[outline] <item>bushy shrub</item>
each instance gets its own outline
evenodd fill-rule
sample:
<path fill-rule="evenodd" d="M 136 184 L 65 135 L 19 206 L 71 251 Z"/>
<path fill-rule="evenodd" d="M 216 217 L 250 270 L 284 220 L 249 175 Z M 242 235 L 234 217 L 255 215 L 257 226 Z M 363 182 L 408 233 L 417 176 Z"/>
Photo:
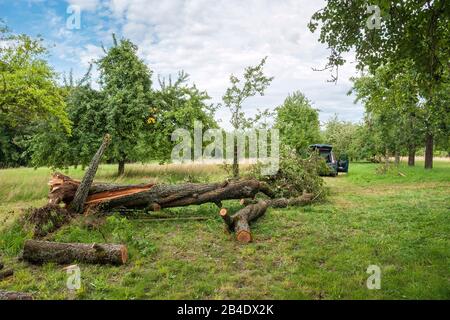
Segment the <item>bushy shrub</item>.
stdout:
<path fill-rule="evenodd" d="M 279 171 L 274 175 L 261 176 L 261 163 L 254 165 L 250 172 L 250 176 L 268 184 L 276 194 L 276 196 L 289 198 L 299 196 L 304 192 L 312 193 L 319 197 L 325 196 L 323 179 L 319 176 L 319 172 L 326 169 L 326 165 L 321 157 L 314 153 L 307 158 L 302 158 L 293 151 L 286 148 L 281 148 L 280 153 Z"/>

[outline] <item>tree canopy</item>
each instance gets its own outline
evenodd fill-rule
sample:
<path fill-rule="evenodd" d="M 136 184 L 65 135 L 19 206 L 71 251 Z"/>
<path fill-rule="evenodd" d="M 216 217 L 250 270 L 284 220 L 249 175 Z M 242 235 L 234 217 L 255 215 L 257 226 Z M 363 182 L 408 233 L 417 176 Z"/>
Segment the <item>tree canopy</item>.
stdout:
<path fill-rule="evenodd" d="M 126 161 L 134 160 L 138 160 L 138 153 L 136 141 L 139 139 L 146 121 L 149 116 L 149 108 L 151 104 L 151 87 L 152 83 L 151 78 L 152 73 L 143 61 L 138 57 L 137 52 L 138 48 L 130 40 L 122 39 L 118 42 L 113 35 L 114 45 L 106 51 L 106 55 L 98 60 L 97 63 L 100 74 L 100 83 L 104 97 L 104 102 L 103 107 L 106 118 L 106 129 L 113 138 L 108 154 L 110 159 L 119 163 L 118 171 L 119 175 L 123 174 Z"/>
<path fill-rule="evenodd" d="M 306 154 L 309 144 L 320 143 L 320 131 L 319 114 L 318 110 L 313 108 L 309 99 L 305 97 L 305 95 L 299 91 L 297 91 L 287 97 L 282 105 L 276 108 L 275 128 L 280 129 L 280 142 L 296 150 L 298 154 L 302 155 Z"/>

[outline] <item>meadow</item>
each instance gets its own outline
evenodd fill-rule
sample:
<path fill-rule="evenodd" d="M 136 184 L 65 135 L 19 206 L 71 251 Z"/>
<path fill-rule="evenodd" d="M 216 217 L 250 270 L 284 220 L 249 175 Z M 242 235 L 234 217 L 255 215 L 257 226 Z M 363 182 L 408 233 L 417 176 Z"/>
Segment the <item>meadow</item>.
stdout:
<path fill-rule="evenodd" d="M 256 241 L 247 245 L 240 245 L 225 230 L 216 206 L 211 205 L 163 210 L 160 214 L 170 217 L 205 217 L 205 221 L 183 220 L 161 221 L 122 216 L 116 213 L 100 220 L 87 216 L 81 216 L 49 237 L 51 240 L 67 242 L 119 242 L 128 244 L 131 260 L 124 266 L 100 266 L 80 264 L 82 287 L 73 293 L 66 288 L 67 272 L 57 265 L 31 266 L 20 260 L 20 252 L 24 240 L 30 236 L 17 221 L 27 207 L 45 205 L 51 170 L 46 168 L 34 169 L 25 168 L 0 170 L 0 261 L 15 270 L 15 275 L 0 282 L 0 289 L 29 292 L 39 299 L 450 299 L 450 165 L 448 161 L 436 161 L 434 170 L 424 170 L 421 161 L 413 169 L 403 164 L 399 168 L 383 174 L 377 173 L 378 164 L 351 163 L 349 173 L 333 178 L 325 178 L 329 194 L 325 200 L 303 208 L 271 209 L 251 227 Z M 116 166 L 101 165 L 95 180 L 131 183 L 148 181 L 172 183 L 187 181 L 199 182 L 224 180 L 228 174 L 219 166 L 130 165 L 122 178 L 115 178 Z M 369 290 L 365 284 L 369 275 L 366 271 L 369 265 L 378 265 L 381 270 L 381 289 Z M 64 173 L 79 178 L 84 174 L 80 167 Z M 241 207 L 235 200 L 224 204 L 234 212 Z"/>

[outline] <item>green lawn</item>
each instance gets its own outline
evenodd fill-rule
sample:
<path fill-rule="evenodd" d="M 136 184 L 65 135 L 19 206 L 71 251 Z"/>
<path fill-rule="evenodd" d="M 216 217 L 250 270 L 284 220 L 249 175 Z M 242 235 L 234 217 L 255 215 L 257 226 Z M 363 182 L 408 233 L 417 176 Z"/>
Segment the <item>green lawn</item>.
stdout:
<path fill-rule="evenodd" d="M 52 240 L 76 242 L 125 242 L 130 248 L 130 262 L 123 267 L 80 265 L 82 274 L 82 288 L 73 295 L 66 288 L 66 272 L 58 265 L 30 266 L 18 260 L 18 256 L 23 240 L 27 236 L 13 220 L 22 213 L 20 209 L 45 204 L 50 169 L 16 169 L 0 170 L 0 248 L 3 262 L 16 270 L 15 276 L 0 282 L 0 289 L 31 292 L 39 299 L 198 299 L 450 299 L 450 162 L 436 162 L 433 171 L 425 171 L 419 162 L 416 168 L 400 167 L 403 177 L 396 172 L 380 175 L 375 174 L 377 165 L 362 163 L 351 164 L 349 174 L 325 179 L 331 193 L 325 202 L 302 208 L 270 209 L 264 217 L 251 226 L 256 241 L 248 245 L 240 245 L 229 235 L 224 232 L 223 224 L 214 205 L 166 210 L 167 215 L 211 217 L 206 221 L 185 221 L 145 222 L 114 216 L 107 218 L 103 224 L 97 224 L 89 217 L 82 217 L 51 236 Z M 191 167 L 187 174 L 183 168 L 133 165 L 121 182 L 136 182 L 152 180 L 167 182 L 221 180 L 227 175 L 216 167 Z M 369 290 L 366 286 L 368 265 L 378 265 L 381 269 L 381 290 Z M 101 166 L 96 180 L 114 181 L 115 166 Z M 227 206 L 233 211 L 238 210 L 240 205 L 228 201 Z M 82 170 L 71 170 L 67 173 L 76 177 L 82 176 Z"/>

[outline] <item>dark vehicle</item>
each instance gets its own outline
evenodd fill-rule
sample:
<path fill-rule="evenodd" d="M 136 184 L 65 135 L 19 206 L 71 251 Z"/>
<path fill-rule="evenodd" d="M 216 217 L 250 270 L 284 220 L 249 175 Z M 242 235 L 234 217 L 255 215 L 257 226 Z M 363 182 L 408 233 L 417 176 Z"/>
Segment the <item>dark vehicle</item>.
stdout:
<path fill-rule="evenodd" d="M 311 151 L 317 151 L 321 157 L 325 158 L 325 161 L 331 172 L 330 175 L 337 176 L 339 172 L 348 172 L 348 168 L 349 164 L 348 158 L 346 154 L 341 155 L 339 160 L 336 159 L 334 154 L 332 150 L 333 147 L 331 145 L 323 144 L 315 144 L 310 146 Z"/>

